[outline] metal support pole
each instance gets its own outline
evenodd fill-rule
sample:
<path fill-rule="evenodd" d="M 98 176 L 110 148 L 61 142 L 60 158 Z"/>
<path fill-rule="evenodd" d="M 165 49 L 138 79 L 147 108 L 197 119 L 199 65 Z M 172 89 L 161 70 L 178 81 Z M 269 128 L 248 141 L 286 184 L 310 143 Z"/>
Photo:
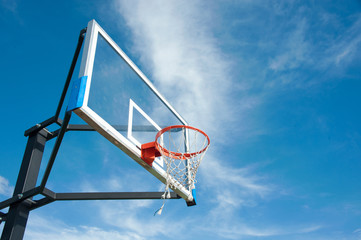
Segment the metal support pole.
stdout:
<path fill-rule="evenodd" d="M 29 136 L 28 141 L 21 166 L 18 177 L 13 196 L 21 199 L 24 192 L 33 189 L 36 185 L 37 180 L 40 168 L 42 158 L 47 137 L 48 133 L 44 130 L 40 130 L 40 131 Z M 30 210 L 26 202 L 22 200 L 22 202 L 11 204 L 8 212 L 4 228 L 2 233 L 1 240 L 19 240 L 23 239 L 24 234 Z"/>
<path fill-rule="evenodd" d="M 81 29 L 79 36 L 77 45 L 69 71 L 67 77 L 59 103 L 54 117 L 56 122 L 57 120 L 58 122 L 58 118 L 66 96 L 71 80 L 76 64 L 79 54 L 81 50 L 81 47 L 83 43 L 84 37 L 85 32 L 86 34 L 86 28 L 82 30 Z"/>
<path fill-rule="evenodd" d="M 83 29 L 80 33 L 77 46 L 61 97 L 54 117 L 52 117 L 40 123 L 25 131 L 25 136 L 27 136 L 28 140 L 13 196 L 7 200 L 0 202 L 0 210 L 4 208 L 9 207 L 8 213 L 0 212 L 0 223 L 5 220 L 5 225 L 0 240 L 22 240 L 24 235 L 26 226 L 30 211 L 37 208 L 58 200 L 112 200 L 149 199 L 161 199 L 163 192 L 122 192 L 78 193 L 55 193 L 45 187 L 63 138 L 66 131 L 95 131 L 92 127 L 85 125 L 68 125 L 71 117 L 71 112 L 66 112 L 63 121 L 59 118 L 74 70 L 83 42 L 86 29 Z M 46 141 L 50 140 L 57 137 L 55 144 L 43 176 L 40 186 L 36 187 L 38 177 Z M 154 126 L 133 126 L 133 131 L 143 131 L 150 132 L 154 131 Z M 61 126 L 61 128 L 51 133 L 45 128 L 54 123 Z M 126 126 L 115 126 L 116 130 L 126 131 Z M 172 191 L 171 198 L 176 200 L 181 197 Z M 42 194 L 44 198 L 37 200 L 33 200 L 33 196 Z"/>
<path fill-rule="evenodd" d="M 67 112 L 65 115 L 59 134 L 57 138 L 48 162 L 48 164 L 45 170 L 41 183 L 40 187 L 42 191 L 44 190 L 45 186 L 51 171 L 59 149 L 63 138 L 65 133 L 66 133 L 66 130 L 71 117 L 71 112 Z"/>

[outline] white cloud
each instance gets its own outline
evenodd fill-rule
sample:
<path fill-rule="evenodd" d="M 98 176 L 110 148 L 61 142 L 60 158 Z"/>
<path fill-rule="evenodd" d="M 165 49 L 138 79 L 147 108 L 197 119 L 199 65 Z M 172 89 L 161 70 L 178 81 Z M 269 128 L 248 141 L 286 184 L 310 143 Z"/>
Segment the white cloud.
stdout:
<path fill-rule="evenodd" d="M 208 30 L 209 18 L 207 9 L 202 9 L 202 16 L 199 15 L 200 2 L 196 1 L 191 4 L 183 2 L 152 1 L 152 5 L 145 1 L 130 2 L 126 1 L 117 1 L 120 14 L 124 16 L 127 23 L 133 32 L 135 49 L 140 56 L 144 66 L 150 66 L 151 72 L 156 85 L 175 107 L 191 124 L 202 128 L 212 135 L 222 123 L 231 121 L 231 106 L 228 97 L 232 89 L 230 87 L 231 78 L 228 72 L 229 64 L 218 47 L 216 40 Z"/>
<path fill-rule="evenodd" d="M 166 217 L 164 212 L 162 216 L 155 216 L 154 218 L 152 212 L 155 212 L 157 210 L 152 202 L 148 201 L 133 201 L 127 202 L 117 203 L 111 207 L 109 206 L 101 206 L 101 216 L 104 222 L 111 226 L 112 226 L 121 230 L 131 232 L 145 239 L 145 238 L 150 239 L 154 237 L 166 236 L 170 233 L 175 234 L 179 234 L 183 231 L 187 224 L 183 224 L 183 222 L 178 222 L 173 220 Z M 141 202 L 146 202 L 152 204 L 153 208 L 147 208 L 149 204 L 145 205 L 141 205 Z M 123 216 L 120 218 L 117 216 Z"/>
<path fill-rule="evenodd" d="M 315 232 L 321 229 L 323 226 L 309 224 L 309 227 L 301 227 L 303 226 L 295 227 L 284 226 L 282 227 L 277 226 L 269 227 L 262 227 L 261 224 L 259 226 L 255 227 L 250 226 L 246 223 L 240 222 L 235 222 L 237 223 L 227 225 L 220 222 L 216 232 L 215 233 L 221 237 L 229 239 L 241 239 L 244 237 L 264 237 L 264 238 L 277 236 L 278 237 L 290 235 L 300 235 Z"/>
<path fill-rule="evenodd" d="M 12 195 L 13 191 L 13 187 L 9 185 L 9 181 L 5 178 L 1 176 L 0 177 L 0 195 L 2 195 L 10 197 Z"/>
<path fill-rule="evenodd" d="M 3 7 L 8 10 L 12 12 L 12 13 L 16 13 L 18 4 L 16 0 L 1 0 L 1 3 L 2 7 Z"/>
<path fill-rule="evenodd" d="M 352 26 L 346 29 L 344 33 L 340 35 L 340 37 L 336 39 L 331 43 L 330 47 L 327 51 L 327 56 L 330 63 L 339 66 L 343 64 L 347 64 L 351 62 L 359 52 L 358 50 L 361 43 L 361 34 L 359 30 L 361 27 L 361 16 L 358 16 L 356 21 L 354 22 Z"/>
<path fill-rule="evenodd" d="M 244 219 L 238 214 L 246 208 L 253 208 L 258 205 L 260 199 L 267 200 L 265 199 L 275 192 L 272 185 L 266 182 L 267 179 L 263 179 L 257 176 L 254 172 L 257 168 L 247 167 L 237 168 L 229 164 L 216 161 L 212 157 L 207 159 L 207 163 L 203 165 L 201 171 L 203 177 L 199 180 L 202 182 L 200 187 L 206 189 L 202 191 L 205 192 L 210 196 L 208 205 L 212 208 L 207 215 L 208 223 L 199 227 L 207 229 L 220 236 L 232 239 L 237 239 L 237 236 L 248 235 L 252 235 L 250 229 L 257 231 L 260 235 L 265 234 L 269 236 L 270 232 L 256 226 L 252 227 L 248 223 L 244 223 Z M 237 231 L 232 231 L 229 227 L 237 225 Z"/>
<path fill-rule="evenodd" d="M 109 207 L 109 212 L 105 212 L 107 218 L 102 220 L 109 224 L 107 228 L 101 228 L 94 226 L 70 226 L 63 222 L 48 216 L 44 217 L 34 213 L 30 217 L 24 239 L 29 240 L 35 239 L 39 240 L 52 239 L 56 240 L 64 239 L 71 240 L 75 239 L 85 240 L 112 239 L 116 240 L 139 239 L 175 239 L 188 239 L 189 236 L 197 236 L 200 231 L 223 239 L 241 239 L 244 237 L 261 237 L 284 236 L 292 234 L 300 235 L 315 232 L 323 228 L 322 226 L 310 224 L 306 227 L 265 227 L 260 226 L 256 227 L 250 227 L 247 223 L 238 221 L 231 224 L 223 222 L 219 219 L 216 225 L 210 225 L 202 219 L 183 219 L 176 221 L 169 222 L 168 218 L 153 218 L 157 220 L 152 220 L 146 217 L 144 218 L 124 215 L 124 211 L 112 211 Z M 359 234 L 359 228 L 353 232 Z M 122 208 L 115 209 L 124 209 L 124 205 Z M 107 209 L 101 208 L 102 211 Z"/>
<path fill-rule="evenodd" d="M 265 52 L 265 58 L 268 59 L 267 68 L 267 73 L 264 75 L 269 78 L 263 80 L 264 85 L 275 90 L 280 90 L 296 88 L 308 88 L 319 84 L 339 76 L 351 65 L 354 60 L 360 56 L 361 35 L 359 30 L 361 26 L 361 17 L 359 14 L 352 16 L 342 16 L 329 12 L 318 4 L 311 8 L 306 5 L 300 6 L 298 2 L 281 1 L 281 3 L 266 7 L 276 10 L 277 15 L 269 15 L 269 29 L 275 29 L 271 32 L 266 32 L 266 38 L 262 38 L 261 43 Z M 318 79 L 311 76 L 318 71 Z M 280 16 L 283 20 L 280 23 Z M 252 21 L 250 25 L 255 24 Z"/>
<path fill-rule="evenodd" d="M 39 240 L 52 239 L 56 240 L 60 239 L 75 240 L 95 240 L 112 239 L 116 240 L 145 239 L 134 233 L 125 231 L 109 230 L 102 229 L 97 227 L 87 226 L 83 226 L 73 227 L 69 226 L 61 221 L 52 218 L 48 216 L 45 218 L 35 214 L 30 217 L 27 231 L 26 231 L 24 239 L 30 240 L 33 239 Z"/>
<path fill-rule="evenodd" d="M 212 148 L 221 148 L 225 138 L 224 125 L 230 125 L 239 119 L 234 117 L 234 111 L 241 115 L 239 111 L 245 111 L 259 102 L 255 96 L 244 95 L 241 101 L 233 101 L 232 94 L 237 85 L 243 82 L 242 78 L 236 79 L 229 73 L 231 65 L 227 58 L 218 46 L 217 40 L 213 35 L 209 28 L 212 23 L 210 8 L 202 8 L 201 2 L 196 1 L 191 4 L 179 2 L 155 1 L 151 3 L 144 1 L 135 2 L 121 1 L 116 1 L 118 9 L 133 33 L 136 52 L 140 55 L 143 65 L 148 66 L 156 85 L 181 113 L 185 113 L 185 117 L 190 123 L 200 127 L 211 135 Z M 232 167 L 232 163 L 222 165 L 220 159 L 212 156 L 212 152 L 208 152 L 205 158 L 206 163 L 202 163 L 203 184 L 207 186 L 209 194 L 213 196 L 212 209 L 207 216 L 211 219 L 221 219 L 229 223 L 240 220 L 233 212 L 241 207 L 255 205 L 258 198 L 266 196 L 271 190 L 270 186 L 264 184 L 260 178 L 255 176 L 249 168 Z M 144 223 L 137 217 L 137 213 L 132 213 L 123 224 L 134 231 Z M 102 211 L 105 218 L 114 219 L 112 210 Z M 159 230 L 151 234 L 164 234 Z M 203 223 L 204 219 L 196 219 Z M 302 54 L 295 53 L 299 58 Z M 153 230 L 159 228 L 154 225 Z M 109 224 L 115 221 L 108 220 Z"/>
<path fill-rule="evenodd" d="M 240 168 L 236 168 L 226 163 L 221 164 L 220 161 L 216 161 L 212 158 L 208 158 L 207 163 L 202 170 L 204 170 L 204 174 L 207 179 L 208 186 L 223 188 L 230 186 L 231 183 L 232 187 L 237 187 L 243 189 L 250 194 L 255 194 L 261 196 L 265 195 L 271 191 L 271 187 L 260 183 L 261 179 L 252 174 L 252 169 L 249 167 Z"/>
<path fill-rule="evenodd" d="M 251 105 L 254 106 L 258 102 L 254 96 L 249 97 L 243 97 L 242 101 L 232 101 L 233 87 L 238 83 L 242 83 L 242 79 L 234 79 L 229 72 L 231 66 L 227 58 L 218 47 L 217 40 L 213 35 L 209 28 L 212 23 L 212 14 L 208 8 L 203 8 L 202 3 L 198 1 L 192 2 L 192 4 L 179 2 L 152 1 L 152 5 L 145 1 L 134 2 L 122 1 L 116 1 L 120 14 L 124 17 L 134 36 L 134 46 L 145 66 L 150 66 L 151 72 L 158 87 L 181 113 L 185 113 L 185 117 L 193 125 L 199 126 L 211 136 L 212 148 L 221 148 L 227 138 L 222 128 L 226 125 L 231 125 L 233 121 L 240 121 L 234 117 L 234 108 L 245 112 Z M 242 205 L 242 199 L 245 195 L 252 196 L 262 196 L 269 192 L 270 188 L 261 184 L 246 168 L 235 168 L 231 163 L 227 166 L 221 164 L 220 159 L 212 156 L 212 152 L 208 152 L 205 158 L 208 163 L 202 163 L 203 172 L 206 177 L 205 182 L 213 187 L 212 191 L 223 187 L 224 192 L 230 192 L 233 187 L 237 189 L 231 198 L 219 200 L 221 207 L 226 201 L 232 209 Z M 244 204 L 250 204 L 251 199 Z"/>
<path fill-rule="evenodd" d="M 307 23 L 306 19 L 293 19 L 292 21 L 295 25 L 295 29 L 289 33 L 286 39 L 282 44 L 280 48 L 282 49 L 280 54 L 273 59 L 271 61 L 269 65 L 270 69 L 278 71 L 288 70 L 298 68 L 302 64 L 309 61 L 309 45 L 307 41 L 305 41 L 305 35 L 307 31 Z"/>

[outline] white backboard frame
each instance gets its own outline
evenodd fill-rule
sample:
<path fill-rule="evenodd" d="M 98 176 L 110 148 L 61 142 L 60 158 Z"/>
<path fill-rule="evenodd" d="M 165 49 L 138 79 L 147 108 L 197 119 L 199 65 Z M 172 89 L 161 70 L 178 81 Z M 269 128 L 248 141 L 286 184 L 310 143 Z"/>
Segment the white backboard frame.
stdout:
<path fill-rule="evenodd" d="M 156 164 L 150 166 L 141 159 L 141 151 L 138 145 L 132 137 L 128 130 L 128 135 L 124 136 L 89 107 L 88 103 L 91 84 L 96 48 L 99 33 L 114 50 L 129 66 L 152 91 L 179 121 L 184 125 L 188 125 L 186 121 L 179 114 L 158 91 L 151 82 L 131 60 L 121 49 L 99 25 L 95 20 L 91 20 L 88 24 L 83 48 L 83 52 L 79 75 L 79 79 L 83 79 L 87 83 L 84 83 L 84 89 L 73 89 L 73 91 L 84 91 L 79 95 L 83 95 L 81 99 L 77 99 L 78 104 L 73 108 L 67 109 L 76 113 L 76 114 L 112 143 L 119 148 L 154 176 L 164 183 L 166 182 L 166 173 L 163 168 Z M 187 189 L 178 184 L 172 184 L 178 186 L 174 191 L 180 196 L 188 202 L 193 200 L 192 189 Z M 134 107 L 154 126 L 160 130 L 159 126 L 141 109 L 131 100 L 130 107 Z M 79 92 L 75 94 L 78 96 Z M 131 124 L 127 126 L 133 126 Z"/>

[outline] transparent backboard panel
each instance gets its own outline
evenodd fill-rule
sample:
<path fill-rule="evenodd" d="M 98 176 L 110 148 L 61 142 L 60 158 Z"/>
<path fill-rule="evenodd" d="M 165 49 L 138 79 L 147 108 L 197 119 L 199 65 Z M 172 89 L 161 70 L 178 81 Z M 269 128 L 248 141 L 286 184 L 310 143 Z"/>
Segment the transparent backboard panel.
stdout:
<path fill-rule="evenodd" d="M 100 34 L 98 36 L 90 89 L 88 103 L 88 107 L 98 114 L 102 118 L 133 143 L 139 142 L 141 144 L 154 141 L 156 133 L 160 130 L 158 127 L 163 128 L 167 126 L 183 124 L 167 107 L 148 86 L 130 67 L 124 60 L 108 43 Z M 129 123 L 132 125 L 131 138 L 129 139 L 128 134 Z M 152 123 L 139 111 L 143 111 L 155 123 Z M 132 112 L 132 118 L 128 117 Z"/>
<path fill-rule="evenodd" d="M 68 110 L 73 111 L 82 119 L 131 158 L 164 183 L 167 176 L 165 170 L 162 157 L 157 158 L 151 167 L 140 158 L 142 144 L 155 141 L 156 133 L 163 128 L 172 125 L 187 125 L 187 123 L 164 98 L 158 91 L 151 82 L 108 35 L 93 19 L 88 25 L 84 44 L 83 53 L 78 81 L 74 83 Z M 191 189 L 186 186 L 178 186 L 174 191 L 188 202 L 193 200 Z"/>

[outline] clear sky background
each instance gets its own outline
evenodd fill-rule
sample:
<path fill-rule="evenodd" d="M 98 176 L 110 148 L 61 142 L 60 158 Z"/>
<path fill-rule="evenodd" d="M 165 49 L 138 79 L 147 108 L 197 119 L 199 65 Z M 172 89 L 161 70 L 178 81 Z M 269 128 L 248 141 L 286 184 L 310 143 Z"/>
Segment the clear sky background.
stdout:
<path fill-rule="evenodd" d="M 203 129 L 211 136 L 212 144 L 198 172 L 198 206 L 188 208 L 183 200 L 168 200 L 161 216 L 152 216 L 162 203 L 156 200 L 134 201 L 56 202 L 31 212 L 24 239 L 275 239 L 361 239 L 361 110 L 361 2 L 356 0 L 342 1 L 69 1 L 42 1 L 0 0 L 0 70 L 1 92 L 0 96 L 2 135 L 0 142 L 0 200 L 5 200 L 12 195 L 27 139 L 22 135 L 26 129 L 52 116 L 55 112 L 76 45 L 79 32 L 94 18 L 153 82 L 162 93 L 190 123 Z M 125 191 L 162 190 L 162 185 L 149 174 L 96 133 L 72 133 L 66 135 L 47 186 L 57 192 L 74 191 Z M 49 155 L 50 141 L 45 157 Z"/>

